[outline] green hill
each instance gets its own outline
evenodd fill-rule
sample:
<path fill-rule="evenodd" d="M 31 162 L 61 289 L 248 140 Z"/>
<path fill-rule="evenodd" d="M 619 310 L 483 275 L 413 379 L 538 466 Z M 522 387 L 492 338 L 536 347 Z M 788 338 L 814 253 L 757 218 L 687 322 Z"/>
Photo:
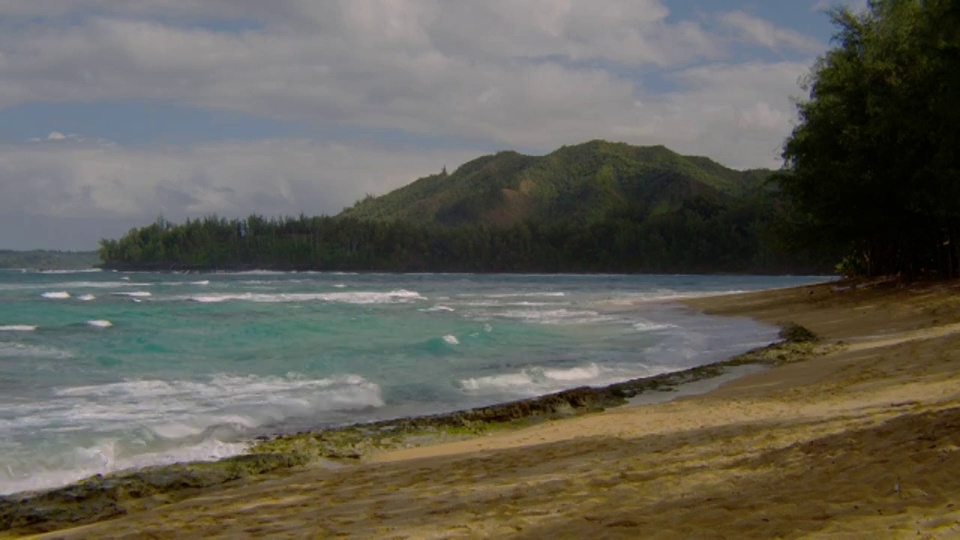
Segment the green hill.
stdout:
<path fill-rule="evenodd" d="M 765 182 L 771 171 L 735 171 L 704 157 L 682 156 L 662 146 L 640 147 L 594 140 L 537 157 L 506 151 L 472 160 L 452 172 L 428 176 L 380 197 L 369 197 L 333 217 L 266 218 L 259 216 L 229 220 L 212 215 L 177 225 L 162 220 L 101 244 L 100 254 L 107 269 L 227 269 L 256 268 L 316 270 L 512 272 L 708 272 L 796 273 L 821 272 L 830 269 L 829 259 L 778 246 L 774 230 L 784 211 L 777 191 Z"/>
<path fill-rule="evenodd" d="M 561 221 L 581 225 L 594 224 L 609 215 L 638 205 L 644 207 L 651 216 L 674 211 L 687 200 L 701 198 L 718 204 L 757 189 L 770 171 L 738 171 L 727 168 L 705 157 L 682 156 L 662 146 L 642 147 L 602 141 L 592 141 L 580 145 L 564 147 L 548 155 L 537 157 L 506 151 L 472 160 L 451 173 L 428 176 L 380 197 L 369 197 L 344 211 L 341 216 L 361 219 L 456 225 L 477 224 L 505 226 L 525 221 L 548 223 Z"/>

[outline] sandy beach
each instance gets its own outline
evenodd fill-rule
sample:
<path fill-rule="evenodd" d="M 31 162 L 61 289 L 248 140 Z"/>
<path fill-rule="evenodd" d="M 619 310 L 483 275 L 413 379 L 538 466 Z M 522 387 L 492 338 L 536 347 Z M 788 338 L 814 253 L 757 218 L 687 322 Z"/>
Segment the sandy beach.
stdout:
<path fill-rule="evenodd" d="M 826 284 L 810 287 L 690 300 L 690 307 L 719 315 L 751 317 L 771 323 L 794 321 L 821 336 L 820 355 L 746 375 L 705 393 L 658 404 L 635 404 L 518 429 L 497 431 L 471 439 L 379 453 L 360 463 L 337 468 L 310 466 L 239 481 L 204 491 L 182 501 L 128 514 L 119 518 L 47 534 L 44 538 L 333 537 L 384 538 L 791 538 L 811 536 L 837 538 L 960 538 L 960 286 L 951 284 L 907 286 L 881 285 L 852 288 Z"/>

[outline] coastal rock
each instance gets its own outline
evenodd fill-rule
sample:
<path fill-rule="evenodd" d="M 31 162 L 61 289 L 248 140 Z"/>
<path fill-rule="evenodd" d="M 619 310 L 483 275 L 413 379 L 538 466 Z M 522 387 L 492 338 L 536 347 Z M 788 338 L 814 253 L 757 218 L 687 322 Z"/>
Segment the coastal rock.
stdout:
<path fill-rule="evenodd" d="M 581 387 L 527 399 L 441 414 L 394 419 L 263 438 L 259 439 L 253 450 L 262 453 L 280 452 L 307 455 L 322 459 L 355 461 L 380 451 L 421 445 L 458 437 L 465 438 L 503 427 L 525 425 L 547 420 L 597 412 L 624 404 L 629 399 L 648 391 L 670 391 L 680 385 L 721 375 L 730 367 L 751 364 L 779 365 L 824 353 L 815 346 L 816 335 L 795 323 L 783 323 L 781 335 L 784 341 L 750 351 L 726 361 L 665 374 L 626 381 L 599 388 Z"/>
<path fill-rule="evenodd" d="M 818 337 L 810 330 L 800 325 L 793 322 L 780 323 L 781 329 L 779 333 L 779 337 L 789 343 L 803 343 L 814 342 L 818 340 Z"/>
<path fill-rule="evenodd" d="M 0 531 L 17 530 L 26 533 L 39 533 L 106 519 L 126 514 L 128 510 L 141 509 L 185 498 L 200 489 L 250 476 L 293 467 L 304 463 L 308 460 L 304 455 L 273 453 L 235 456 L 218 461 L 156 467 L 104 476 L 97 475 L 66 487 L 38 493 L 26 493 L 0 498 Z"/>

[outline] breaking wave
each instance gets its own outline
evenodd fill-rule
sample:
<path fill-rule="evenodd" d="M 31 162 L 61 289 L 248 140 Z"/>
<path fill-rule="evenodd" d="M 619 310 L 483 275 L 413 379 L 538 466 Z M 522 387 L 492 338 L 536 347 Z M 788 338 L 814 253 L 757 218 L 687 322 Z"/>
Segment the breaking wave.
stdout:
<path fill-rule="evenodd" d="M 402 303 L 426 300 L 427 298 L 414 291 L 400 289 L 388 292 L 345 292 L 323 293 L 287 293 L 277 294 L 255 293 L 223 294 L 199 295 L 177 298 L 203 303 L 217 303 L 231 301 L 243 301 L 269 303 L 302 302 L 309 302 L 313 301 L 355 304 L 373 304 Z"/>
<path fill-rule="evenodd" d="M 91 320 L 86 322 L 90 326 L 100 328 L 109 328 L 113 326 L 112 322 L 108 320 Z"/>
<path fill-rule="evenodd" d="M 0 493 L 55 487 L 95 474 L 102 474 L 130 468 L 169 464 L 181 461 L 214 460 L 244 452 L 248 445 L 242 441 L 257 429 L 293 418 L 313 417 L 327 411 L 352 411 L 382 407 L 384 403 L 380 387 L 357 375 L 313 379 L 292 373 L 283 376 L 263 376 L 219 374 L 204 380 L 132 380 L 115 383 L 57 388 L 48 401 L 19 405 L 5 425 L 5 430 L 31 431 L 41 428 L 60 433 L 59 442 L 42 463 L 8 453 L 6 470 L 0 470 Z M 96 433 L 96 440 L 71 439 L 70 433 Z"/>

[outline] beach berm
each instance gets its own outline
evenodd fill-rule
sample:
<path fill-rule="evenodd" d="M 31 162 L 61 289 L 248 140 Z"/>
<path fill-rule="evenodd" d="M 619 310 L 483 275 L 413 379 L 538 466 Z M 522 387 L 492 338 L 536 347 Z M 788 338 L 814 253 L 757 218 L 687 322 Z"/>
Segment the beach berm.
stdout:
<path fill-rule="evenodd" d="M 787 538 L 827 536 L 833 538 L 957 538 L 960 530 L 960 284 L 824 283 L 823 285 L 689 300 L 688 305 L 717 315 L 747 316 L 771 323 L 791 321 L 820 337 L 805 355 L 773 357 L 769 367 L 734 380 L 706 393 L 656 404 L 633 404 L 506 429 L 485 430 L 460 440 L 374 452 L 354 464 L 336 468 L 308 465 L 241 479 L 199 491 L 180 501 L 153 506 L 118 518 L 49 533 L 48 538 L 231 537 L 484 538 Z"/>

